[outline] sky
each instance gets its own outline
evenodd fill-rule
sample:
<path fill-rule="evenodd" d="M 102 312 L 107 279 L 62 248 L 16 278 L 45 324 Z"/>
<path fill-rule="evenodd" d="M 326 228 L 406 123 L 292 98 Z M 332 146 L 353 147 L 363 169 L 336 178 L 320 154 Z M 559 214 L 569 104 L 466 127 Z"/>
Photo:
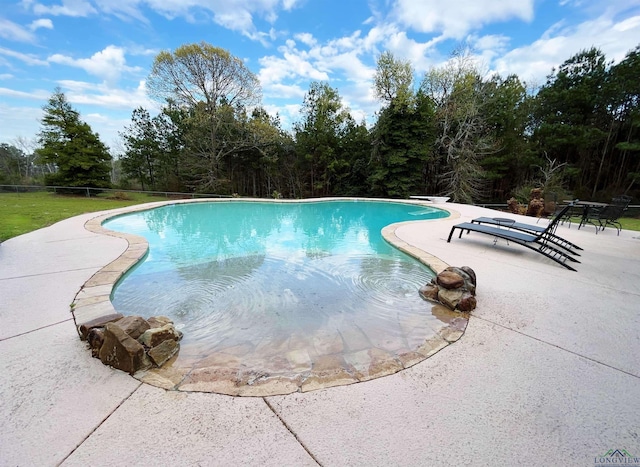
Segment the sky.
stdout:
<path fill-rule="evenodd" d="M 203 42 L 226 49 L 258 77 L 262 88 L 262 106 L 272 115 L 278 114 L 285 130 L 301 119 L 299 111 L 311 81 L 323 81 L 336 90 L 356 121 L 373 122 L 381 104 L 375 99 L 372 84 L 378 56 L 388 50 L 397 58 L 410 61 L 418 84 L 427 71 L 445 64 L 454 50 L 469 46 L 483 74 L 517 75 L 533 89 L 543 84 L 553 69 L 578 52 L 596 46 L 613 62 L 618 62 L 640 43 L 640 0 L 54 0 L 0 0 L 0 143 L 33 142 L 41 128 L 42 108 L 57 87 L 115 155 L 124 150 L 119 134 L 130 124 L 132 111 L 141 105 L 155 115 L 161 106 L 147 96 L 145 84 L 155 57 L 161 51 L 172 51 L 184 44 Z"/>

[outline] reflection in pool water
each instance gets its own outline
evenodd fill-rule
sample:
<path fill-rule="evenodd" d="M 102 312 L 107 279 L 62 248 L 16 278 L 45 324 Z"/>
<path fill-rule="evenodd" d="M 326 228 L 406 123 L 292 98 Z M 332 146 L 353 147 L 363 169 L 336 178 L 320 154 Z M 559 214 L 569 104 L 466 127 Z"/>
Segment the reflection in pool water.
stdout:
<path fill-rule="evenodd" d="M 112 301 L 116 310 L 124 314 L 169 316 L 184 334 L 179 358 L 202 358 L 216 354 L 232 355 L 241 359 L 244 370 L 286 375 L 303 372 L 328 355 L 336 355 L 347 361 L 357 353 L 373 348 L 392 354 L 414 350 L 443 326 L 418 294 L 418 288 L 431 280 L 434 272 L 384 242 L 380 230 L 393 222 L 447 217 L 446 211 L 428 207 L 399 203 L 364 201 L 334 201 L 289 203 L 226 201 L 218 202 L 177 204 L 116 217 L 103 224 L 108 229 L 141 235 L 149 241 L 149 252 L 144 261 L 126 275 L 113 292 Z"/>

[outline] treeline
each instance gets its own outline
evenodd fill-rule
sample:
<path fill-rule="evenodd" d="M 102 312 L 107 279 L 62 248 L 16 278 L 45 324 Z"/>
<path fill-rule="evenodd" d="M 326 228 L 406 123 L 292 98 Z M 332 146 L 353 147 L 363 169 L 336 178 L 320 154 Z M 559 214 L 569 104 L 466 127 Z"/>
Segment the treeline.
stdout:
<path fill-rule="evenodd" d="M 361 196 L 403 198 L 413 194 L 449 195 L 457 202 L 506 201 L 509 197 L 525 198 L 532 187 L 541 187 L 562 196 L 606 199 L 621 193 L 636 195 L 640 173 L 640 46 L 629 52 L 620 63 L 611 63 L 596 47 L 576 54 L 550 73 L 544 85 L 534 92 L 516 76 L 484 76 L 467 53 L 456 53 L 447 64 L 429 71 L 416 83 L 411 64 L 385 52 L 378 59 L 373 92 L 383 104 L 372 127 L 355 121 L 336 89 L 323 82 L 312 83 L 304 99 L 299 119 L 289 132 L 262 108 L 259 82 L 237 57 L 203 42 L 157 55 L 147 83 L 150 95 L 164 103 L 162 111 L 154 117 L 144 108 L 134 110 L 131 123 L 122 134 L 124 149 L 117 162 L 122 187 L 156 190 L 189 191 L 263 197 Z M 43 129 L 37 154 L 46 156 L 47 134 Z M 56 166 L 60 172 L 60 163 L 45 157 L 47 162 Z"/>

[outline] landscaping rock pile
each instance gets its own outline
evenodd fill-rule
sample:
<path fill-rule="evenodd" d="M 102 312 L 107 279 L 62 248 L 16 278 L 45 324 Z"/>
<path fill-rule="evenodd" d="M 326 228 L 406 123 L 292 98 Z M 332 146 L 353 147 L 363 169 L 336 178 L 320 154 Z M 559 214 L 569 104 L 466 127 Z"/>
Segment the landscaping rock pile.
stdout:
<path fill-rule="evenodd" d="M 440 303 L 453 311 L 464 312 L 469 312 L 476 308 L 476 275 L 474 271 L 466 265 L 461 267 L 449 267 L 439 274 L 428 284 L 420 288 L 419 293 L 423 299 Z"/>
<path fill-rule="evenodd" d="M 78 326 L 81 339 L 87 341 L 94 357 L 98 358 L 105 364 L 129 373 L 133 375 L 137 371 L 161 366 L 179 351 L 179 342 L 182 337 L 182 333 L 176 329 L 170 319 L 162 316 L 145 319 L 139 316 L 125 316 L 115 313 Z"/>

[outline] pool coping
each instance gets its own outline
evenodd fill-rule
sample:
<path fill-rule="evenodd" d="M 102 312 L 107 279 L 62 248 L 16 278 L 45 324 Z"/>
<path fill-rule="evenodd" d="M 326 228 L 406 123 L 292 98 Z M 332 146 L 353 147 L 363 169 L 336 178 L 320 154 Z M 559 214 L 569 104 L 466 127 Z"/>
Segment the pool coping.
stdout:
<path fill-rule="evenodd" d="M 199 366 L 196 362 L 181 368 L 173 365 L 178 357 L 173 358 L 162 367 L 139 371 L 132 376 L 142 382 L 168 390 L 191 392 L 209 392 L 237 396 L 261 397 L 311 391 L 367 381 L 396 373 L 423 361 L 461 338 L 465 331 L 469 318 L 467 314 L 452 312 L 437 304 L 432 304 L 433 313 L 441 317 L 443 325 L 435 334 L 416 349 L 396 355 L 372 347 L 357 368 L 349 364 L 347 369 L 335 361 L 302 372 L 293 378 L 241 371 L 237 366 L 228 368 Z M 253 202 L 292 203 L 357 200 L 364 202 L 391 202 L 433 207 L 449 212 L 449 216 L 442 218 L 404 221 L 385 226 L 381 233 L 386 242 L 430 268 L 437 274 L 447 268 L 448 264 L 432 254 L 408 244 L 396 235 L 396 230 L 408 224 L 457 219 L 461 214 L 442 203 L 431 203 L 420 200 L 373 199 L 363 198 L 337 198 L 333 197 L 298 200 L 275 200 L 255 198 L 206 198 L 162 201 L 137 205 L 91 218 L 84 224 L 84 228 L 93 233 L 121 238 L 127 241 L 127 248 L 119 257 L 97 271 L 77 292 L 71 306 L 71 310 L 78 334 L 82 324 L 117 313 L 110 300 L 113 289 L 119 280 L 147 254 L 149 246 L 147 240 L 140 236 L 110 230 L 103 227 L 102 223 L 119 215 L 149 210 L 167 205 L 210 202 Z"/>

